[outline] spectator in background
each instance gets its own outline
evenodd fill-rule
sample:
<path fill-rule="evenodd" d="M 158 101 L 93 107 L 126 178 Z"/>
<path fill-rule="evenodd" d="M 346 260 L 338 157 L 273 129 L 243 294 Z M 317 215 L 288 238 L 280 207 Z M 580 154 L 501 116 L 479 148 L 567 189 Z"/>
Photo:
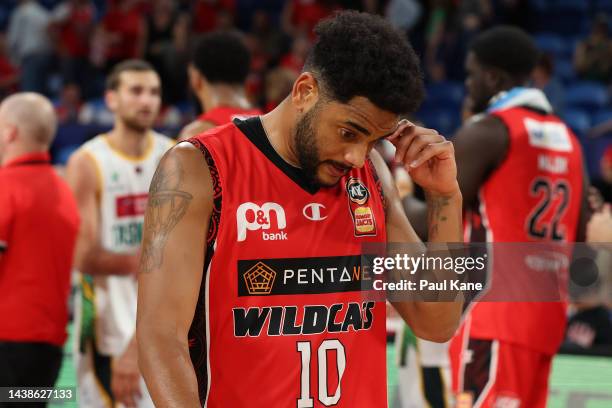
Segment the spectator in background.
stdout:
<path fill-rule="evenodd" d="M 145 59 L 151 63 L 160 76 L 162 84 L 162 95 L 164 104 L 171 104 L 186 99 L 187 77 L 184 69 L 178 68 L 187 64 L 187 52 L 188 20 L 187 16 L 179 12 L 176 7 L 176 3 L 172 0 L 154 0 L 151 14 L 147 17 L 145 27 Z"/>
<path fill-rule="evenodd" d="M 265 112 L 270 112 L 280 104 L 291 92 L 294 81 L 298 78 L 299 72 L 282 67 L 277 67 L 267 73 L 265 80 L 265 97 L 266 103 L 264 108 Z"/>
<path fill-rule="evenodd" d="M 216 30 L 232 28 L 236 10 L 235 0 L 196 0 L 196 1 L 193 7 L 193 31 L 196 33 L 204 33 Z"/>
<path fill-rule="evenodd" d="M 541 54 L 538 60 L 538 62 L 532 74 L 531 78 L 533 86 L 543 91 L 557 115 L 562 116 L 563 114 L 565 102 L 565 96 L 563 87 L 558 79 L 553 76 L 554 69 L 553 60 L 551 56 L 547 54 Z"/>
<path fill-rule="evenodd" d="M 385 9 L 385 18 L 395 27 L 404 31 L 411 31 L 418 22 L 423 12 L 423 6 L 418 0 L 390 0 Z"/>
<path fill-rule="evenodd" d="M 581 78 L 606 82 L 610 81 L 612 74 L 612 40 L 609 36 L 609 29 L 606 15 L 601 14 L 596 17 L 590 36 L 579 43 L 576 49 L 574 57 L 574 64 L 576 71 Z"/>
<path fill-rule="evenodd" d="M 250 69 L 246 81 L 246 95 L 251 104 L 262 105 L 262 97 L 264 90 L 264 82 L 267 71 L 272 65 L 258 37 L 252 33 L 248 33 L 243 37 L 250 54 Z"/>
<path fill-rule="evenodd" d="M 62 77 L 65 83 L 77 85 L 82 89 L 87 88 L 89 81 L 89 58 L 91 36 L 94 24 L 95 10 L 90 0 L 65 0 L 54 8 L 51 19 L 51 30 L 57 49 Z"/>
<path fill-rule="evenodd" d="M 51 103 L 41 95 L 30 93 L 22 93 L 9 96 L 0 106 L 0 209 L 0 317 L 0 385 L 7 387 L 54 387 L 63 359 L 62 347 L 67 337 L 68 303 L 73 256 L 79 225 L 79 215 L 76 202 L 68 186 L 55 172 L 51 165 L 48 150 L 56 131 L 57 122 Z M 45 407 L 46 403 L 28 403 L 30 407 Z"/>
<path fill-rule="evenodd" d="M 294 72 L 297 74 L 301 73 L 304 64 L 309 51 L 310 45 L 308 39 L 305 35 L 300 35 L 294 39 L 291 47 L 291 51 L 287 54 L 283 56 L 280 62 L 281 66 Z"/>
<path fill-rule="evenodd" d="M 277 27 L 279 26 L 271 22 L 269 14 L 264 10 L 256 10 L 253 15 L 252 20 L 252 35 L 258 42 L 261 50 L 267 61 L 271 61 L 272 64 L 277 63 L 283 53 L 289 46 L 291 39 Z"/>
<path fill-rule="evenodd" d="M 2 99 L 9 94 L 14 93 L 17 89 L 20 77 L 18 69 L 12 64 L 8 57 L 6 50 L 6 39 L 4 33 L 0 32 L 0 99 Z"/>
<path fill-rule="evenodd" d="M 144 23 L 140 7 L 141 7 L 139 0 L 115 0 L 110 2 L 108 11 L 101 22 L 104 53 L 104 58 L 105 72 L 109 72 L 114 66 L 123 60 L 141 58 L 144 51 Z"/>
<path fill-rule="evenodd" d="M 31 0 L 19 0 L 17 5 L 10 18 L 7 39 L 9 54 L 13 63 L 21 68 L 21 90 L 45 93 L 47 90 L 47 82 L 52 56 L 52 48 L 49 38 L 49 12 L 35 1 Z"/>
<path fill-rule="evenodd" d="M 60 124 L 72 123 L 76 123 L 79 118 L 82 105 L 80 87 L 74 83 L 65 83 L 60 94 L 59 100 L 55 107 L 57 117 Z"/>
<path fill-rule="evenodd" d="M 236 117 L 247 117 L 261 114 L 260 110 L 252 107 L 246 97 L 245 92 L 245 82 L 250 68 L 250 55 L 241 35 L 235 32 L 222 32 L 208 33 L 200 38 L 194 48 L 191 62 L 188 68 L 191 86 L 203 109 L 204 113 L 184 128 L 181 133 L 179 139 L 184 140 L 197 135 L 211 128 L 228 123 Z"/>
<path fill-rule="evenodd" d="M 282 27 L 285 32 L 293 37 L 297 37 L 300 34 L 304 34 L 312 38 L 314 26 L 322 19 L 331 15 L 332 13 L 340 8 L 333 0 L 287 0 L 282 15 Z"/>
<path fill-rule="evenodd" d="M 456 3 L 450 0 L 431 0 L 429 5 L 433 8 L 429 21 L 427 32 L 425 59 L 429 77 L 433 81 L 438 81 L 449 79 L 462 81 L 465 76 L 463 61 L 467 52 L 466 46 L 470 43 L 473 37 L 486 27 L 492 16 L 492 7 L 489 0 L 466 0 Z"/>

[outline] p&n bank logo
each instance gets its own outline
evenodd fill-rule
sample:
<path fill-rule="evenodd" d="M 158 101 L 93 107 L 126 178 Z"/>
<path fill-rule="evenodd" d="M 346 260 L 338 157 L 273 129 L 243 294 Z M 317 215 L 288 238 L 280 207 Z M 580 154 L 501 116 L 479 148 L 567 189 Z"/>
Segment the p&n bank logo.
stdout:
<path fill-rule="evenodd" d="M 287 240 L 287 233 L 282 231 L 286 226 L 286 218 L 284 210 L 279 204 L 271 202 L 264 203 L 261 207 L 251 202 L 241 203 L 236 212 L 237 226 L 237 238 L 238 242 L 246 241 L 247 235 L 247 231 L 269 230 L 274 220 L 274 223 L 279 232 L 270 232 L 262 231 L 262 240 Z"/>

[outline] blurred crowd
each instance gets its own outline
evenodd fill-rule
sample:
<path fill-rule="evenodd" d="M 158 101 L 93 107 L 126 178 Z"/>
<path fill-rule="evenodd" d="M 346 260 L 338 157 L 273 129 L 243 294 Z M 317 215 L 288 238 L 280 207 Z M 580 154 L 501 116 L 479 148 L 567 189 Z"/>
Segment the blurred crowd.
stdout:
<path fill-rule="evenodd" d="M 118 62 L 130 58 L 143 58 L 152 63 L 162 78 L 164 107 L 159 124 L 174 127 L 186 123 L 194 113 L 186 71 L 191 43 L 197 35 L 215 30 L 237 29 L 243 32 L 252 54 L 251 72 L 247 85 L 248 96 L 253 104 L 269 110 L 287 94 L 293 78 L 299 73 L 313 36 L 312 30 L 317 21 L 340 9 L 351 8 L 385 15 L 395 25 L 405 31 L 423 60 L 427 79 L 431 83 L 463 81 L 465 75 L 463 63 L 469 40 L 484 29 L 497 24 L 514 24 L 533 32 L 543 30 L 549 35 L 540 42 L 546 52 L 534 77 L 534 83 L 545 90 L 560 113 L 564 108 L 563 80 L 571 78 L 599 81 L 607 85 L 612 75 L 612 41 L 609 36 L 605 8 L 583 8 L 590 1 L 576 1 L 576 8 L 583 12 L 584 21 L 572 25 L 571 35 L 564 31 L 551 40 L 551 32 L 565 30 L 564 26 L 552 27 L 540 15 L 559 18 L 545 1 L 521 0 L 151 0 L 8 0 L 0 4 L 0 96 L 22 89 L 40 92 L 53 98 L 62 122 L 109 124 L 110 119 L 101 106 L 105 74 Z M 444 130 L 452 130 L 459 124 L 452 119 L 449 128 Z M 577 11 L 570 8 L 566 12 L 576 15 Z"/>

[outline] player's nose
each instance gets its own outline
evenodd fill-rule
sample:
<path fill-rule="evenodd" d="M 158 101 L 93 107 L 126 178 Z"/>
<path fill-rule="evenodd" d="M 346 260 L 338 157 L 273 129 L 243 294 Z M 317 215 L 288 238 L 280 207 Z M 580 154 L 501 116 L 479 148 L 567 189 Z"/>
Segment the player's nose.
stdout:
<path fill-rule="evenodd" d="M 368 144 L 351 144 L 345 152 L 344 157 L 345 162 L 355 168 L 362 168 L 365 162 L 368 151 Z"/>

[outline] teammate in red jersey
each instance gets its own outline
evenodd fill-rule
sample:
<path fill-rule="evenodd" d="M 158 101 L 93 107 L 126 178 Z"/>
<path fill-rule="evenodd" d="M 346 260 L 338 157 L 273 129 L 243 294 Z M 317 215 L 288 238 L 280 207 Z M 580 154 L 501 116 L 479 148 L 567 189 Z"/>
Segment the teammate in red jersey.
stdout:
<path fill-rule="evenodd" d="M 584 165 L 579 143 L 572 132 L 553 112 L 550 104 L 542 92 L 525 86 L 537 59 L 537 49 L 531 38 L 518 28 L 498 27 L 481 34 L 472 44 L 466 60 L 466 86 L 475 116 L 464 124 L 454 139 L 457 156 L 459 181 L 465 200 L 465 239 L 474 242 L 569 242 L 583 240 L 584 226 L 588 218 L 587 210 Z M 470 308 L 461 330 L 452 341 L 450 349 L 455 391 L 470 393 L 476 407 L 518 406 L 545 408 L 548 390 L 548 379 L 552 358 L 562 342 L 566 318 L 565 302 L 476 302 Z M 493 260 L 493 281 L 508 264 L 508 258 Z M 521 268 L 519 260 L 515 259 L 516 268 Z"/>
<path fill-rule="evenodd" d="M 147 213 L 139 284 L 138 333 L 141 366 L 155 403 L 162 406 L 255 407 L 387 407 L 385 303 L 365 300 L 359 289 L 365 273 L 359 266 L 362 243 L 420 243 L 405 215 L 387 167 L 372 147 L 381 138 L 390 138 L 397 148 L 397 161 L 405 163 L 415 181 L 425 189 L 430 202 L 430 242 L 460 242 L 462 197 L 457 185 L 453 146 L 435 131 L 400 121 L 400 117 L 415 110 L 423 96 L 422 81 L 418 60 L 404 36 L 378 16 L 345 11 L 317 26 L 318 39 L 289 96 L 273 111 L 263 116 L 232 122 L 176 146 L 165 156 L 152 182 Z M 439 342 L 448 340 L 455 333 L 463 301 L 451 302 L 397 302 L 393 304 L 419 337 Z"/>
<path fill-rule="evenodd" d="M 216 126 L 225 124 L 237 117 L 241 118 L 262 114 L 260 110 L 252 107 L 246 97 L 245 92 L 245 83 L 250 67 L 250 54 L 240 35 L 235 32 L 224 31 L 207 34 L 198 40 L 194 48 L 191 63 L 188 68 L 191 86 L 204 111 L 197 119 L 186 126 L 181 132 L 179 139 L 184 140 L 197 135 Z"/>

